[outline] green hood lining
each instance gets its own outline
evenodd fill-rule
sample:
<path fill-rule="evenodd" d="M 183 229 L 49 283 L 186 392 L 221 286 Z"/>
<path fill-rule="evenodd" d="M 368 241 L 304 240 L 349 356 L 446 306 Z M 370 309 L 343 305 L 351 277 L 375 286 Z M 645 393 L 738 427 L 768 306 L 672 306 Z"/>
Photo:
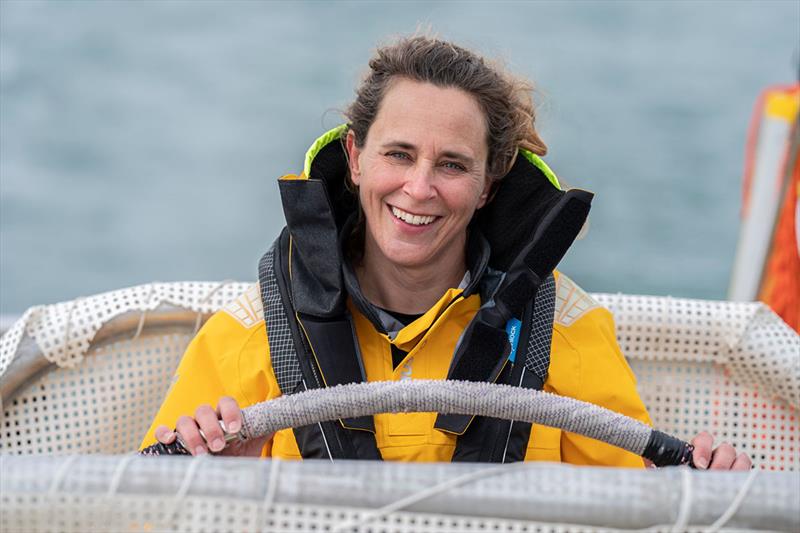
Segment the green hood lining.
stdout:
<path fill-rule="evenodd" d="M 305 154 L 303 173 L 306 178 L 310 178 L 311 167 L 314 159 L 323 148 L 332 142 L 341 138 L 348 130 L 348 124 L 342 124 L 328 131 L 319 137 L 311 146 Z M 520 148 L 519 151 L 522 156 L 543 173 L 556 189 L 561 190 L 561 187 L 558 178 L 545 162 L 537 155 L 527 150 Z"/>

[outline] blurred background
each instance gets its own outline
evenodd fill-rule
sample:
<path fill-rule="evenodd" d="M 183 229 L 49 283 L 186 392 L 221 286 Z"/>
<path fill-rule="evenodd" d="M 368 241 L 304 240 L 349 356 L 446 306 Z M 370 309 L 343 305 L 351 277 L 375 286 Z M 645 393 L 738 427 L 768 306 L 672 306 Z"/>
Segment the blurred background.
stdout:
<path fill-rule="evenodd" d="M 746 132 L 755 98 L 766 85 L 796 81 L 800 39 L 800 1 L 625 2 L 352 2 L 0 1 L 0 314 L 14 315 L 35 304 L 55 302 L 150 281 L 255 279 L 258 260 L 284 224 L 275 180 L 284 173 L 300 172 L 305 149 L 321 132 L 338 124 L 375 45 L 422 27 L 503 61 L 515 72 L 528 76 L 537 84 L 538 125 L 551 151 L 545 160 L 568 184 L 597 192 L 588 235 L 574 246 L 560 268 L 590 291 L 638 293 L 724 299 L 736 246 Z"/>

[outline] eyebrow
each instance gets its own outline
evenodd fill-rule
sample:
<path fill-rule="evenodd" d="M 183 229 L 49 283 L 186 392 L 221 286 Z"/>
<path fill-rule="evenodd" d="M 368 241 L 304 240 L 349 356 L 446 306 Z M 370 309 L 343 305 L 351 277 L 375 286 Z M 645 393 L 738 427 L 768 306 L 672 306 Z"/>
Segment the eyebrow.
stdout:
<path fill-rule="evenodd" d="M 474 159 L 462 153 L 453 151 L 443 151 L 440 155 L 445 158 L 460 161 L 474 166 Z M 416 151 L 417 147 L 414 145 L 405 141 L 395 140 L 391 140 L 382 144 L 382 148 L 390 148 L 394 147 L 403 149 Z"/>

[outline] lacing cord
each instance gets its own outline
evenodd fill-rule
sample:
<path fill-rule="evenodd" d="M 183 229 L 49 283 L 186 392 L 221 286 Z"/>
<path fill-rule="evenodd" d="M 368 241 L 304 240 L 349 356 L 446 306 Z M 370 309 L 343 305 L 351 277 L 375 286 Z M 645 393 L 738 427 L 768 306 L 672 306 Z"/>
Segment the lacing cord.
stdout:
<path fill-rule="evenodd" d="M 105 495 L 105 510 L 107 514 L 106 527 L 110 524 L 114 523 L 114 515 L 118 507 L 115 503 L 114 497 L 117 495 L 118 491 L 128 467 L 133 459 L 137 458 L 137 454 L 132 453 L 124 456 L 120 459 L 115 468 Z"/>
<path fill-rule="evenodd" d="M 681 499 L 678 514 L 670 529 L 671 533 L 678 533 L 686 531 L 690 524 L 693 496 L 692 475 L 690 469 L 681 467 Z M 715 533 L 725 526 L 738 511 L 744 501 L 760 471 L 759 469 L 752 469 L 728 507 L 714 523 L 703 529 L 703 533 Z M 646 532 L 663 530 L 661 525 L 633 531 Z M 701 471 L 694 475 L 704 475 Z"/>
<path fill-rule="evenodd" d="M 714 533 L 720 530 L 735 514 L 738 511 L 747 495 L 760 471 L 759 469 L 752 469 L 745 481 L 740 488 L 737 494 L 726 511 L 712 524 L 704 531 L 707 533 Z"/>
<path fill-rule="evenodd" d="M 674 523 L 671 529 L 671 533 L 680 533 L 686 530 L 691 517 L 692 497 L 692 479 L 688 468 L 681 468 L 681 497 L 678 514 Z"/>
<path fill-rule="evenodd" d="M 47 494 L 51 497 L 57 493 L 62 482 L 67 472 L 72 465 L 80 456 L 76 455 L 71 455 L 60 465 L 54 476 L 48 489 Z"/>
<path fill-rule="evenodd" d="M 156 291 L 156 282 L 150 284 L 150 291 L 145 301 L 144 309 L 142 310 L 135 334 L 134 335 L 131 340 L 133 341 L 137 340 L 140 336 L 143 330 L 144 325 L 147 311 L 151 305 L 153 297 Z"/>
<path fill-rule="evenodd" d="M 256 522 L 257 525 L 262 524 L 266 524 L 266 521 L 273 510 L 275 505 L 275 501 L 279 485 L 279 477 L 281 469 L 282 460 L 276 457 L 271 459 L 270 475 L 266 492 L 265 497 L 259 510 L 259 518 Z"/>
<path fill-rule="evenodd" d="M 664 299 L 662 310 L 658 326 L 658 333 L 656 337 L 655 353 L 657 354 L 657 357 L 661 357 L 664 339 L 667 335 L 666 329 L 670 324 L 670 319 L 671 315 L 673 298 L 668 294 Z"/>
<path fill-rule="evenodd" d="M 225 279 L 219 283 L 205 296 L 198 302 L 198 309 L 204 304 L 208 303 L 213 296 L 215 294 L 227 285 L 235 282 L 235 280 L 229 279 Z M 192 338 L 196 335 L 200 328 L 201 323 L 203 314 L 202 310 L 198 310 L 196 317 L 194 328 L 193 332 L 190 338 Z"/>
<path fill-rule="evenodd" d="M 186 498 L 200 464 L 207 460 L 208 456 L 204 454 L 202 455 L 193 457 L 189 462 L 185 475 L 174 497 L 169 510 L 165 515 L 168 521 L 170 531 L 182 531 L 176 524 L 180 508 Z"/>
<path fill-rule="evenodd" d="M 517 472 L 526 467 L 533 467 L 530 463 L 518 464 L 512 466 L 506 465 L 485 468 L 462 475 L 412 494 L 374 510 L 363 513 L 358 517 L 335 527 L 330 531 L 337 533 L 360 528 L 419 502 L 429 499 L 476 480 L 483 479 L 504 473 Z M 680 533 L 688 530 L 690 524 L 694 494 L 691 469 L 684 467 L 680 467 L 681 477 L 681 497 L 677 517 L 670 529 L 671 533 Z M 732 502 L 719 518 L 712 524 L 702 531 L 705 533 L 716 533 L 727 524 L 740 508 L 760 471 L 753 468 L 742 484 Z M 633 531 L 646 532 L 663 530 L 662 525 Z M 694 475 L 703 475 L 701 472 Z"/>
<path fill-rule="evenodd" d="M 131 461 L 139 456 L 136 453 L 123 456 L 117 465 L 112 476 L 106 495 L 108 498 L 112 498 L 117 493 L 125 472 Z"/>
<path fill-rule="evenodd" d="M 71 331 L 72 321 L 72 317 L 74 312 L 78 305 L 84 297 L 78 297 L 72 301 L 68 310 L 65 326 L 64 333 L 63 348 L 64 358 L 63 363 L 66 364 L 69 359 L 68 355 L 69 351 L 69 339 Z"/>
<path fill-rule="evenodd" d="M 423 500 L 431 498 L 455 488 L 480 479 L 485 479 L 502 473 L 515 472 L 523 468 L 532 466 L 529 464 L 515 466 L 503 465 L 486 468 L 470 472 L 422 490 L 372 511 L 363 514 L 357 518 L 339 525 L 332 529 L 332 533 L 338 533 L 366 525 Z"/>
<path fill-rule="evenodd" d="M 56 507 L 53 501 L 68 471 L 74 462 L 78 459 L 79 455 L 71 455 L 59 466 L 51 482 L 46 494 L 45 501 L 49 501 L 47 506 L 50 512 L 55 512 Z"/>
<path fill-rule="evenodd" d="M 333 527 L 332 532 L 341 532 L 360 528 L 425 500 L 433 498 L 470 483 L 506 473 L 517 474 L 524 469 L 536 467 L 534 463 L 517 463 L 513 465 L 500 465 L 478 469 L 421 490 L 376 509 L 364 512 L 360 516 Z M 672 532 L 684 532 L 691 526 L 691 518 L 695 489 L 693 482 L 694 476 L 702 476 L 702 472 L 693 473 L 689 468 L 680 467 L 681 495 L 676 519 L 668 529 Z M 204 455 L 191 459 L 169 509 L 165 514 L 169 530 L 180 531 L 177 521 L 181 506 L 185 501 L 202 462 L 210 456 Z M 721 530 L 738 512 L 760 473 L 759 469 L 753 469 L 749 473 L 726 510 L 710 525 L 701 531 L 705 533 L 715 533 Z M 272 459 L 269 479 L 264 498 L 259 511 L 260 518 L 256 523 L 266 526 L 269 515 L 274 509 L 281 480 L 283 460 Z M 61 485 L 80 455 L 73 455 L 66 458 L 58 467 L 47 490 L 47 497 L 52 500 L 62 489 Z M 119 488 L 129 466 L 136 454 L 129 454 L 122 457 L 114 469 L 105 497 L 111 499 L 118 494 Z M 655 526 L 634 531 L 642 532 L 663 531 L 664 526 Z"/>
<path fill-rule="evenodd" d="M 197 303 L 198 309 L 192 334 L 190 339 L 196 335 L 200 328 L 202 320 L 203 312 L 200 307 L 210 301 L 213 296 L 223 288 L 228 285 L 235 282 L 235 280 L 229 279 L 225 279 L 216 285 L 201 299 Z M 133 335 L 132 340 L 137 340 L 140 336 L 143 330 L 148 310 L 153 305 L 153 298 L 156 292 L 157 282 L 150 283 L 150 291 L 145 301 L 144 308 L 141 313 L 135 334 Z"/>

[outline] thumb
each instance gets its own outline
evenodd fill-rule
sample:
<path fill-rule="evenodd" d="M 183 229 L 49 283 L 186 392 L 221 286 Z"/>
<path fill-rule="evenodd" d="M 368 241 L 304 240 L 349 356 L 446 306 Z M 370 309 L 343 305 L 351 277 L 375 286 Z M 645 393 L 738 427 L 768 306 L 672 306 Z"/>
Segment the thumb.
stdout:
<path fill-rule="evenodd" d="M 713 440 L 713 436 L 706 431 L 702 431 L 690 442 L 695 448 L 692 455 L 695 466 L 700 469 L 706 469 L 710 463 L 712 454 Z"/>

